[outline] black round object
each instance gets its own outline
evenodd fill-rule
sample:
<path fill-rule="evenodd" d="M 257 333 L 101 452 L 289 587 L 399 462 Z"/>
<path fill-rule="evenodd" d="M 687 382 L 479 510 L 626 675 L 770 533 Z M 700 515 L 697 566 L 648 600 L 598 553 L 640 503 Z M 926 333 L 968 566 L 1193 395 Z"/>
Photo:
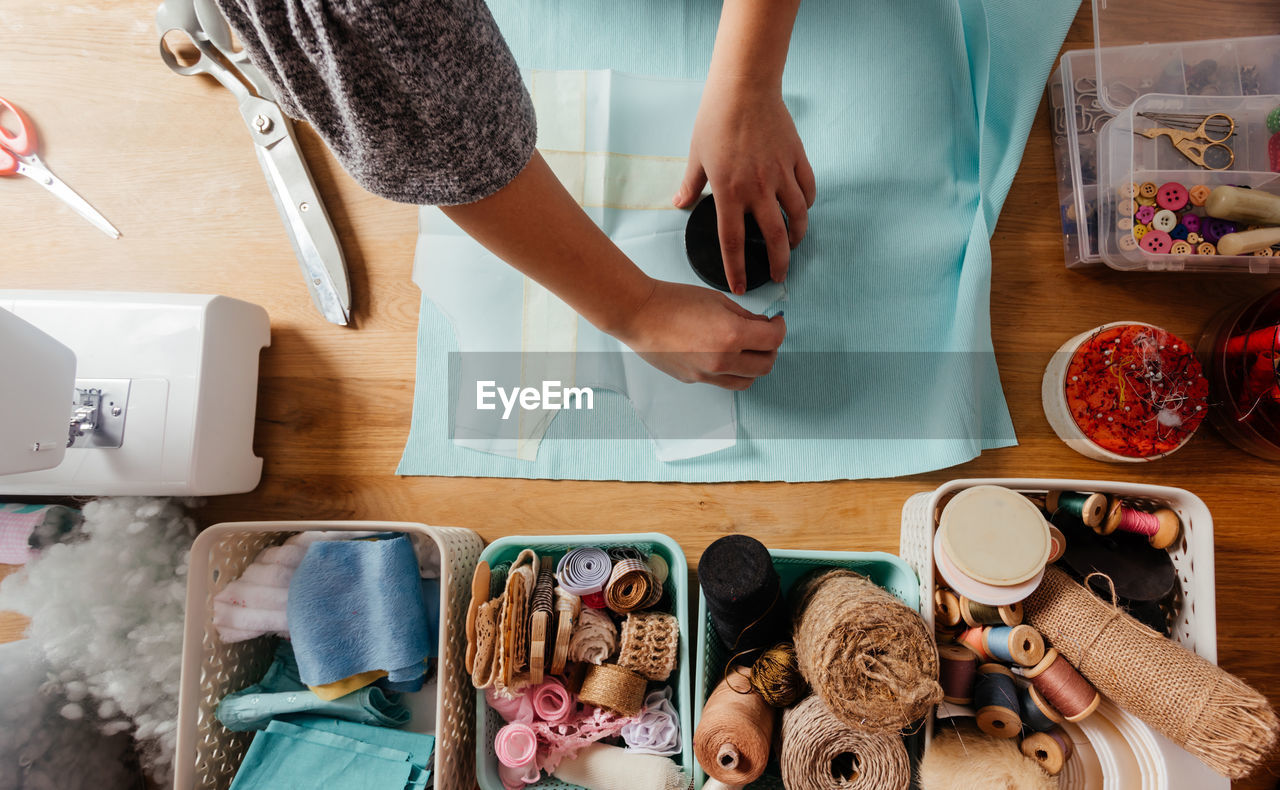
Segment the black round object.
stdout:
<path fill-rule="evenodd" d="M 702 281 L 712 287 L 726 292 L 730 291 L 724 268 L 719 239 L 717 214 L 713 195 L 706 195 L 692 211 L 686 226 L 685 241 L 686 252 L 692 268 Z M 750 291 L 771 281 L 766 241 L 758 224 L 751 214 L 745 214 L 745 240 L 744 249 L 746 290 Z"/>
<path fill-rule="evenodd" d="M 725 648 L 738 652 L 766 649 L 784 638 L 787 630 L 785 604 L 780 588 L 780 581 L 767 548 L 753 537 L 734 534 L 717 539 L 702 554 L 697 568 L 698 579 L 716 632 Z"/>
<path fill-rule="evenodd" d="M 1066 541 L 1066 550 L 1059 563 L 1075 577 L 1081 580 L 1093 573 L 1104 573 L 1111 581 L 1097 577 L 1089 580 L 1089 586 L 1096 595 L 1109 602 L 1113 583 L 1118 602 L 1129 608 L 1138 608 L 1144 605 L 1159 604 L 1172 596 L 1176 586 L 1176 571 L 1167 551 L 1152 548 L 1144 536 L 1118 531 L 1108 536 L 1100 535 L 1087 527 L 1077 518 L 1061 510 L 1052 517 L 1052 522 L 1063 531 Z"/>

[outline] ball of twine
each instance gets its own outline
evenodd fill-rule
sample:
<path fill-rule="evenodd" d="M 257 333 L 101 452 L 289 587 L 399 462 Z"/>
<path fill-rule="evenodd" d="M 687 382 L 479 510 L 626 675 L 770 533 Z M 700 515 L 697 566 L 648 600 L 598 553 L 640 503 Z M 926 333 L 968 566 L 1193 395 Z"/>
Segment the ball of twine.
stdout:
<path fill-rule="evenodd" d="M 849 725 L 870 730 L 897 731 L 924 717 L 943 697 L 936 646 L 920 615 L 859 573 L 842 569 L 820 569 L 801 578 L 793 594 L 794 643 L 798 664 L 806 681 L 837 718 Z"/>
<path fill-rule="evenodd" d="M 873 732 L 849 727 L 839 720 L 817 695 L 810 695 L 797 705 L 784 712 L 782 728 L 781 769 L 783 784 L 789 790 L 907 790 L 911 774 L 907 751 L 898 732 Z"/>
<path fill-rule="evenodd" d="M 794 646 L 790 643 L 780 643 L 766 651 L 754 662 L 751 672 L 751 686 L 767 703 L 774 707 L 790 707 L 810 693 L 810 689 L 801 672 L 797 660 Z"/>
<path fill-rule="evenodd" d="M 646 686 L 645 678 L 625 668 L 614 664 L 602 664 L 590 667 L 584 680 L 578 696 L 582 702 L 630 717 L 638 715 L 643 708 Z"/>

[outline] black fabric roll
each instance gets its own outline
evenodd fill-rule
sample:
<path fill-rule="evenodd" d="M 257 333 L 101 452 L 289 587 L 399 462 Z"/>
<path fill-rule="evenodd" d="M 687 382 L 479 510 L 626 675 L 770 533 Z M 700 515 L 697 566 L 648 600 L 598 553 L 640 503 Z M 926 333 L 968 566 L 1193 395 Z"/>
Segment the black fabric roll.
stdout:
<path fill-rule="evenodd" d="M 785 602 L 780 589 L 780 580 L 766 547 L 756 539 L 743 535 L 730 535 L 716 540 L 702 554 L 698 567 L 698 578 L 717 634 L 723 646 L 733 654 L 755 650 L 763 650 L 785 639 L 788 631 Z"/>

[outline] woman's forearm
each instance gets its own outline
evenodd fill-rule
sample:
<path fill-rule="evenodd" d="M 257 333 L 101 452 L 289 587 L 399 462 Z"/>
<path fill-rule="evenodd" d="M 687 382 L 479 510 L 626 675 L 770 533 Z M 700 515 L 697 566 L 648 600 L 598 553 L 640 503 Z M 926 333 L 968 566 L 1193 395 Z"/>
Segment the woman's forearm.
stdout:
<path fill-rule="evenodd" d="M 757 88 L 769 88 L 779 91 L 792 31 L 800 0 L 724 0 L 708 77 L 708 81 L 747 84 Z"/>
<path fill-rule="evenodd" d="M 578 206 L 537 151 L 521 173 L 504 188 L 490 196 L 470 204 L 440 207 L 450 219 L 494 254 L 553 292 L 593 325 L 607 333 L 618 334 L 651 296 L 656 283 L 631 262 Z"/>

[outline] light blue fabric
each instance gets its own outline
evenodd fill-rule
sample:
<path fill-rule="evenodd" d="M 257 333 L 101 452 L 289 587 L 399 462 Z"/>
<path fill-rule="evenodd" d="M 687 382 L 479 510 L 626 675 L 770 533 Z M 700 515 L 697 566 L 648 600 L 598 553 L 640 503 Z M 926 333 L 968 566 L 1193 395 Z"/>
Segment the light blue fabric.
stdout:
<path fill-rule="evenodd" d="M 435 744 L 435 737 L 429 734 L 371 726 L 350 721 L 307 715 L 287 717 L 288 722 L 308 729 L 331 733 L 367 743 L 374 744 L 408 753 L 410 763 L 425 769 L 430 766 Z"/>
<path fill-rule="evenodd" d="M 420 319 L 416 393 L 411 433 L 399 471 L 408 474 L 673 481 L 778 480 L 798 481 L 893 476 L 927 471 L 967 461 L 983 450 L 1016 443 L 989 343 L 990 236 L 1016 170 L 1051 65 L 1079 2 L 1074 0 L 803 0 L 782 87 L 818 178 L 818 201 L 788 277 L 788 336 L 774 371 L 738 398 L 739 440 L 734 448 L 704 457 L 666 464 L 659 462 L 629 403 L 613 393 L 598 392 L 594 412 L 561 413 L 552 423 L 533 463 L 456 448 L 449 440 L 449 353 L 457 347 L 445 318 L 424 299 Z M 702 79 L 708 63 L 721 4 L 697 0 L 644 0 L 600 6 L 590 0 L 491 0 L 490 5 L 522 69 L 614 69 L 669 78 Z M 627 439 L 597 441 L 602 432 Z"/>
<path fill-rule="evenodd" d="M 430 774 L 428 765 L 415 762 L 409 752 L 388 747 L 379 743 L 377 739 L 358 739 L 334 732 L 327 728 L 315 728 L 308 726 L 308 722 L 294 723 L 277 720 L 271 722 L 266 731 L 270 733 L 282 734 L 296 739 L 367 755 L 396 762 L 409 762 L 413 767 L 405 787 L 412 790 L 426 786 Z M 367 728 L 374 731 L 393 732 L 384 728 Z"/>
<path fill-rule="evenodd" d="M 281 640 L 277 647 L 275 660 L 259 683 L 227 696 L 220 702 L 215 714 L 225 728 L 234 731 L 262 730 L 269 726 L 272 719 L 283 715 L 310 713 L 384 727 L 399 727 L 407 723 L 412 715 L 398 700 L 398 695 L 385 693 L 374 685 L 366 687 L 331 701 L 322 700 L 301 681 L 292 648 L 287 641 Z"/>
<path fill-rule="evenodd" d="M 231 790 L 389 790 L 405 790 L 415 769 L 407 760 L 390 760 L 364 753 L 325 745 L 275 732 L 259 731 L 255 736 L 231 785 Z"/>
<path fill-rule="evenodd" d="M 415 690 L 421 686 L 426 658 L 433 652 L 418 562 L 409 538 L 401 534 L 389 539 L 313 542 L 290 582 L 288 606 L 290 633 L 301 679 L 309 686 L 325 685 L 371 670 L 385 670 L 398 690 Z"/>

